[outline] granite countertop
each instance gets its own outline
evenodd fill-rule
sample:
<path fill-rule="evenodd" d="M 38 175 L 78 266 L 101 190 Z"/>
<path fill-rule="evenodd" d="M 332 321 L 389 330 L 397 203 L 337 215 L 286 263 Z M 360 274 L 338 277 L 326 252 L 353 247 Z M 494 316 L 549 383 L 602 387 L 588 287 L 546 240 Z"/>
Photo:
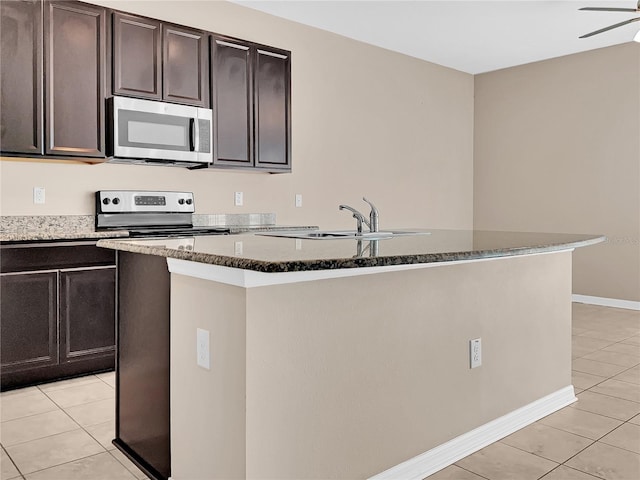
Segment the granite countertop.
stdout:
<path fill-rule="evenodd" d="M 203 263 L 268 273 L 321 270 L 458 261 L 513 256 L 558 251 L 591 245 L 605 241 L 605 236 L 594 235 L 482 231 L 472 230 L 422 230 L 431 234 L 395 237 L 374 241 L 347 239 L 317 240 L 263 236 L 249 233 L 229 236 L 206 236 L 170 239 L 128 240 L 99 240 L 98 246 L 119 250 L 187 260 Z"/>
<path fill-rule="evenodd" d="M 0 216 L 0 242 L 5 243 L 17 242 L 62 241 L 109 238 L 128 237 L 128 232 L 123 230 L 95 231 L 95 217 L 91 215 L 48 215 L 46 216 Z"/>
<path fill-rule="evenodd" d="M 95 217 L 91 215 L 49 215 L 45 216 L 0 216 L 0 243 L 49 242 L 56 241 L 93 240 L 109 238 L 126 238 L 130 235 L 127 230 L 95 230 Z M 275 214 L 212 214 L 194 215 L 194 226 L 214 226 L 228 227 L 232 234 L 256 231 L 265 231 L 318 228 L 311 226 L 291 226 L 275 225 Z"/>

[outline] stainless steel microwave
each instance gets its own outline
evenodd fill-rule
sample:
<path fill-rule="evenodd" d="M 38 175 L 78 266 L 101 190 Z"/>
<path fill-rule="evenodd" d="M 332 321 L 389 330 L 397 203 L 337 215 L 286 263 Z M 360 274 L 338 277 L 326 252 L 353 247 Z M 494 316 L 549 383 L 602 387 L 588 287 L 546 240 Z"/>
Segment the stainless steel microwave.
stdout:
<path fill-rule="evenodd" d="M 212 110 L 208 109 L 133 98 L 115 96 L 107 99 L 107 154 L 110 162 L 121 163 L 158 164 L 191 168 L 202 168 L 211 163 L 213 158 L 212 149 Z"/>

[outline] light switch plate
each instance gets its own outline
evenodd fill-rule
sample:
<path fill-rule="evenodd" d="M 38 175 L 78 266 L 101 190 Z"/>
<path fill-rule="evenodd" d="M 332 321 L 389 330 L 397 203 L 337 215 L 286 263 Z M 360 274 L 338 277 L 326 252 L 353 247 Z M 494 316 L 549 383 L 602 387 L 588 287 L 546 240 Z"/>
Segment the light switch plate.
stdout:
<path fill-rule="evenodd" d="M 234 205 L 237 206 L 243 206 L 243 192 L 235 192 L 234 197 Z"/>

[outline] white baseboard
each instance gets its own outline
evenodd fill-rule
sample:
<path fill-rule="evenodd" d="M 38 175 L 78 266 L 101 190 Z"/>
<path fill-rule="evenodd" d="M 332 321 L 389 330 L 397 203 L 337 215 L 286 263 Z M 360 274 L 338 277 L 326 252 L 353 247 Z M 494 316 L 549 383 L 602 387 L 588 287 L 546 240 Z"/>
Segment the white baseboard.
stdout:
<path fill-rule="evenodd" d="M 573 294 L 572 299 L 573 302 L 581 303 L 604 306 L 618 308 L 634 310 L 640 310 L 640 302 L 602 297 Z"/>
<path fill-rule="evenodd" d="M 505 437 L 518 430 L 576 401 L 573 386 L 570 385 L 470 431 L 432 449 L 370 478 L 369 480 L 421 480 L 430 475 L 481 449 L 490 444 Z"/>

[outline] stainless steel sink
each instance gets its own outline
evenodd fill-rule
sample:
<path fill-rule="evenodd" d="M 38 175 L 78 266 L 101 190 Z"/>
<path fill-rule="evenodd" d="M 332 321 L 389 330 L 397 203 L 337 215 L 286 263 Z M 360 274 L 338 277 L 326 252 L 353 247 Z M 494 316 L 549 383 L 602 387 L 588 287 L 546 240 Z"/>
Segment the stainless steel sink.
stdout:
<path fill-rule="evenodd" d="M 353 239 L 360 240 L 377 240 L 390 239 L 396 237 L 416 235 L 429 235 L 431 232 L 424 232 L 397 230 L 388 230 L 376 232 L 365 232 L 359 233 L 356 231 L 330 231 L 308 230 L 302 230 L 298 231 L 289 231 L 265 232 L 257 233 L 257 235 L 304 239 L 323 240 Z"/>

